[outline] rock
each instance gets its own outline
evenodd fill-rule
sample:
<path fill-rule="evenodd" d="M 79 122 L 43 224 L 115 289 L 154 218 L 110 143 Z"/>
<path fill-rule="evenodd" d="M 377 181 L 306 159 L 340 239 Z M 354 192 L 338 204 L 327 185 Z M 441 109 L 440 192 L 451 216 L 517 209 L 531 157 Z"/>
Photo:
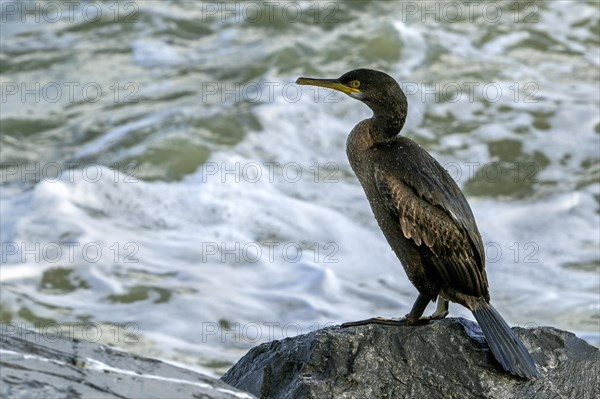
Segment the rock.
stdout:
<path fill-rule="evenodd" d="M 13 399 L 88 398 L 172 398 L 238 399 L 254 397 L 213 378 L 159 361 L 115 350 L 103 345 L 75 339 L 67 339 L 17 328 L 3 324 L 0 337 L 1 374 L 0 397 Z"/>
<path fill-rule="evenodd" d="M 375 325 L 348 328 L 332 327 L 295 337 L 263 344 L 252 349 L 221 378 L 224 382 L 263 398 L 369 398 L 600 398 L 598 379 L 600 374 L 599 351 L 571 333 L 548 327 L 527 329 L 513 328 L 530 352 L 543 376 L 537 380 L 525 381 L 503 371 L 492 356 L 476 323 L 460 318 L 447 318 L 424 326 L 390 327 Z"/>

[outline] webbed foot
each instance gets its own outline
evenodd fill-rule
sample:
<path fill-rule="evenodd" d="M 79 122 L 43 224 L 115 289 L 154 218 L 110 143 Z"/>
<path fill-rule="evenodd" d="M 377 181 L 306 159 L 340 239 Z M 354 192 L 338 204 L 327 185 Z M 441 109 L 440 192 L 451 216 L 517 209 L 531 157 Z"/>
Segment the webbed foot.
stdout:
<path fill-rule="evenodd" d="M 436 310 L 430 317 L 430 319 L 435 320 L 439 320 L 443 319 L 448 315 L 449 311 L 449 302 L 439 296 Z"/>
<path fill-rule="evenodd" d="M 345 328 L 375 324 L 389 326 L 406 326 L 421 325 L 428 324 L 430 320 L 430 317 L 416 317 L 412 315 L 408 314 L 406 316 L 400 319 L 388 319 L 381 317 L 372 318 L 351 322 L 343 323 L 340 328 Z"/>

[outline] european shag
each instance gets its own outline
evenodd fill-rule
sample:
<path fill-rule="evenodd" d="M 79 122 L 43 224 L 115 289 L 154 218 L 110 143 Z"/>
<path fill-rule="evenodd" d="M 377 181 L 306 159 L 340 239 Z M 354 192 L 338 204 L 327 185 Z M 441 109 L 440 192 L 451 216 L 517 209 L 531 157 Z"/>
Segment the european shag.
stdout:
<path fill-rule="evenodd" d="M 358 69 L 346 73 L 337 79 L 298 78 L 297 84 L 323 87 L 340 91 L 366 104 L 373 112 L 373 116 L 357 124 L 349 134 L 346 149 L 350 164 L 364 190 L 378 224 L 391 247 L 403 265 L 407 275 L 419 294 L 410 312 L 401 320 L 376 318 L 344 324 L 343 328 L 373 323 L 391 325 L 412 325 L 443 318 L 448 314 L 448 301 L 459 303 L 471 311 L 481 328 L 492 353 L 504 369 L 515 375 L 525 378 L 539 377 L 534 360 L 500 315 L 491 304 L 485 268 L 485 257 L 483 243 L 470 207 L 458 186 L 448 173 L 432 156 L 413 141 L 399 134 L 407 116 L 407 98 L 398 83 L 390 76 L 382 72 L 368 69 Z M 437 309 L 430 317 L 422 317 L 428 302 L 438 300 Z"/>

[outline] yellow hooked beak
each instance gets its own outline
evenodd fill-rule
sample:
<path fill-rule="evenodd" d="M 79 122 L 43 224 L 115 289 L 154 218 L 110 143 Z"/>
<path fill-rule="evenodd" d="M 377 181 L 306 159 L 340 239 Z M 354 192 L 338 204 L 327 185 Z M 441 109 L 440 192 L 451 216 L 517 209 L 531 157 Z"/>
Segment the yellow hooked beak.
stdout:
<path fill-rule="evenodd" d="M 341 83 L 336 79 L 321 79 L 307 78 L 301 77 L 297 79 L 296 84 L 301 85 L 306 85 L 317 86 L 331 89 L 335 90 L 340 91 L 348 95 L 355 93 L 360 93 L 360 89 L 351 87 Z"/>

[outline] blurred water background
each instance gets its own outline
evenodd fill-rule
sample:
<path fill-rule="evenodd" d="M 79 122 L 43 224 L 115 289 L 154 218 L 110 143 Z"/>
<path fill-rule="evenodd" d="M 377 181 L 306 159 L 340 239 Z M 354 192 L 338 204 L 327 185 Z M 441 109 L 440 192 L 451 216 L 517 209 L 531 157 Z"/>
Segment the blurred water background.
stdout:
<path fill-rule="evenodd" d="M 440 2 L 398 1 L 229 3 L 180 1 L 92 2 L 1 1 L 1 242 L 1 322 L 38 329 L 42 336 L 55 332 L 97 341 L 219 375 L 256 343 L 307 332 L 325 325 L 374 316 L 403 316 L 417 295 L 380 232 L 344 153 L 347 133 L 371 112 L 362 104 L 343 95 L 293 85 L 298 76 L 335 77 L 360 66 L 384 70 L 401 82 L 409 98 L 409 117 L 403 133 L 418 142 L 444 164 L 467 195 L 485 241 L 492 301 L 511 325 L 548 325 L 570 330 L 594 344 L 599 344 L 599 133 L 599 6 L 597 1 L 552 1 Z M 450 315 L 471 317 L 468 311 L 454 304 Z"/>

